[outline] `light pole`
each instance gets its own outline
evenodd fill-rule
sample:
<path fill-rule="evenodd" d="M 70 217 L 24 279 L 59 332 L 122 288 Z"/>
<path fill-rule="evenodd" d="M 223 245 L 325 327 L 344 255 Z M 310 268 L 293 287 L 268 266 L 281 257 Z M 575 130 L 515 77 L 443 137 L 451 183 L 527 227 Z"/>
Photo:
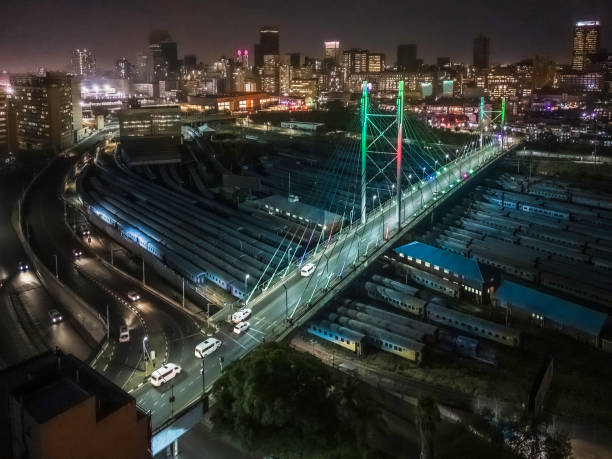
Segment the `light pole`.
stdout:
<path fill-rule="evenodd" d="M 145 379 L 147 375 L 148 361 L 148 352 L 147 347 L 148 337 L 146 334 L 143 338 L 142 343 L 143 358 L 145 365 Z"/>
<path fill-rule="evenodd" d="M 285 291 L 285 320 L 288 321 L 288 295 L 287 288 L 285 284 L 285 283 L 280 284 L 282 285 Z"/>
<path fill-rule="evenodd" d="M 246 296 L 248 288 L 248 284 L 247 283 L 250 276 L 249 274 L 245 274 L 245 278 L 244 291 L 245 296 Z"/>
<path fill-rule="evenodd" d="M 437 168 L 438 160 L 436 160 L 434 164 L 434 171 L 435 189 L 435 193 L 437 196 L 438 190 L 438 184 L 437 186 L 438 178 L 437 180 L 438 172 Z"/>
<path fill-rule="evenodd" d="M 58 259 L 56 254 L 53 254 L 53 256 L 55 260 L 55 277 L 58 278 Z"/>
<path fill-rule="evenodd" d="M 448 171 L 444 170 L 447 172 L 447 185 L 450 189 L 450 171 Z M 449 159 L 449 155 L 448 153 L 445 155 L 446 159 L 446 168 L 448 167 Z"/>

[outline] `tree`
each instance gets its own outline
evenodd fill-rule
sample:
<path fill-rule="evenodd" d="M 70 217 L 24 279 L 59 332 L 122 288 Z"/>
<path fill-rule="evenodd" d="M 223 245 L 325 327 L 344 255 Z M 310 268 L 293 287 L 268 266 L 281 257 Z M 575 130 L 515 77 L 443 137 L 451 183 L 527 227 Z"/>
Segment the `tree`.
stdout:
<path fill-rule="evenodd" d="M 429 396 L 419 398 L 416 410 L 416 422 L 420 437 L 420 444 L 421 446 L 420 459 L 433 459 L 434 455 L 434 437 L 436 430 L 437 424 L 440 420 L 440 413 L 436 401 Z"/>
<path fill-rule="evenodd" d="M 372 449 L 367 441 L 374 430 L 371 425 L 367 416 L 375 411 L 370 397 L 343 377 L 337 376 L 314 357 L 300 353 L 278 343 L 264 343 L 245 357 L 230 364 L 213 386 L 213 396 L 216 403 L 212 416 L 213 426 L 217 431 L 230 434 L 252 450 L 255 446 L 262 452 L 289 457 L 294 454 L 303 457 L 365 457 Z"/>

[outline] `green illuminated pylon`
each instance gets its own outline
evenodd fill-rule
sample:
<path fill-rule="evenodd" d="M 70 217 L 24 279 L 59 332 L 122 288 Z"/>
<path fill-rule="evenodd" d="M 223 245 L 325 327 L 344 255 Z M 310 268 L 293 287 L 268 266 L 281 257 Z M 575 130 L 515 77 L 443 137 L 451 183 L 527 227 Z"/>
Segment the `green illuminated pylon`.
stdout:
<path fill-rule="evenodd" d="M 361 223 L 365 225 L 366 219 L 366 167 L 367 145 L 367 134 L 368 112 L 368 82 L 364 80 L 362 87 L 361 110 L 361 121 L 362 125 L 361 140 Z"/>
<path fill-rule="evenodd" d="M 404 80 L 398 81 L 397 111 L 397 115 L 396 119 L 397 127 L 397 136 L 396 159 L 397 165 L 396 188 L 397 220 L 398 220 L 398 232 L 401 226 L 401 185 L 402 163 L 402 132 L 404 108 Z"/>

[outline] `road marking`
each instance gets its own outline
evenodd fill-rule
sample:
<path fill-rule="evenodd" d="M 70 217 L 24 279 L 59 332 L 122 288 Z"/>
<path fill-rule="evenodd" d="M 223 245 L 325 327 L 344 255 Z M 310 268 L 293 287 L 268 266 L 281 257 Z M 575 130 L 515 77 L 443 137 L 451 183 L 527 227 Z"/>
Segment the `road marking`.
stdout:
<path fill-rule="evenodd" d="M 265 335 L 265 333 L 256 329 L 251 327 L 250 330 L 251 331 L 253 331 L 259 333 L 263 335 Z"/>

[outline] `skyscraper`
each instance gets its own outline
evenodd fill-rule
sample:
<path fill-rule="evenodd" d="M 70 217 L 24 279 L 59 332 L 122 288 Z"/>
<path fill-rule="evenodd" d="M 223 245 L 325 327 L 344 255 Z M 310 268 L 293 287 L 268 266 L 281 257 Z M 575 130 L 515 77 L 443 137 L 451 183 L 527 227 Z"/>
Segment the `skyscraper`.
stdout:
<path fill-rule="evenodd" d="M 72 57 L 72 66 L 74 74 L 80 76 L 89 76 L 94 74 L 96 70 L 96 63 L 94 54 L 90 50 L 84 49 L 74 49 Z"/>
<path fill-rule="evenodd" d="M 278 94 L 279 90 L 279 76 L 280 56 L 277 54 L 265 54 L 264 59 L 262 81 L 262 90 L 271 94 Z"/>
<path fill-rule="evenodd" d="M 17 115 L 16 119 L 17 141 L 19 148 L 23 150 L 48 150 L 61 151 L 73 144 L 73 124 L 71 79 L 65 74 L 48 72 L 43 76 L 33 75 L 13 76 L 10 81 L 14 92 L 14 99 Z"/>
<path fill-rule="evenodd" d="M 397 48 L 397 64 L 398 70 L 403 71 L 416 71 L 418 67 L 417 54 L 417 44 L 400 44 Z"/>
<path fill-rule="evenodd" d="M 264 55 L 279 55 L 279 33 L 278 28 L 270 26 L 264 26 L 260 28 L 260 34 L 259 43 L 255 45 L 255 50 L 254 63 L 255 67 L 263 67 L 264 63 Z"/>
<path fill-rule="evenodd" d="M 132 73 L 133 65 L 124 57 L 117 60 L 115 66 L 115 71 L 117 76 L 122 79 L 129 79 L 132 77 Z"/>
<path fill-rule="evenodd" d="M 0 85 L 0 156 L 8 151 L 9 151 L 9 97 L 12 90 L 9 85 Z"/>
<path fill-rule="evenodd" d="M 474 39 L 473 48 L 473 65 L 478 69 L 485 69 L 489 67 L 489 38 L 481 34 Z"/>
<path fill-rule="evenodd" d="M 367 58 L 367 72 L 378 73 L 383 71 L 385 67 L 385 53 L 368 53 Z"/>
<path fill-rule="evenodd" d="M 324 60 L 329 63 L 336 64 L 336 65 L 340 63 L 340 41 L 324 41 Z"/>
<path fill-rule="evenodd" d="M 599 21 L 592 20 L 590 21 L 580 21 L 575 24 L 573 38 L 572 70 L 584 70 L 586 66 L 590 63 L 592 58 L 599 50 L 601 35 L 601 30 Z"/>
<path fill-rule="evenodd" d="M 343 56 L 343 60 L 344 66 L 349 73 L 362 73 L 367 72 L 368 52 L 369 51 L 365 49 L 354 48 L 344 51 Z"/>

